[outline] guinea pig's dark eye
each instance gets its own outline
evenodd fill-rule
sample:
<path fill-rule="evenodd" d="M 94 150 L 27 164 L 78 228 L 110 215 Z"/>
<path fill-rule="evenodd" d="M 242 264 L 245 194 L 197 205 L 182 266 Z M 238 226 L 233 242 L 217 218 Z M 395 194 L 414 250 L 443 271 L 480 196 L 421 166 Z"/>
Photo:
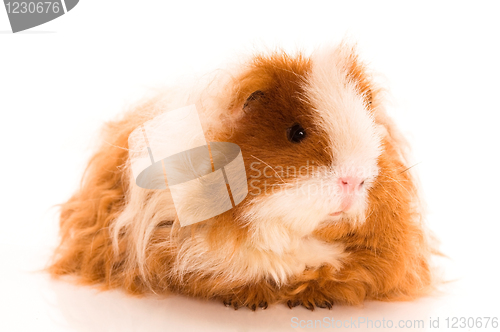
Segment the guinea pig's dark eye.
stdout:
<path fill-rule="evenodd" d="M 296 124 L 291 127 L 287 129 L 287 137 L 290 142 L 294 143 L 298 143 L 302 141 L 306 136 L 306 132 L 303 127 L 299 124 Z"/>
<path fill-rule="evenodd" d="M 263 97 L 264 96 L 264 92 L 258 90 L 254 92 L 248 97 L 243 106 L 244 109 L 248 107 L 248 106 L 252 101 L 257 100 Z"/>

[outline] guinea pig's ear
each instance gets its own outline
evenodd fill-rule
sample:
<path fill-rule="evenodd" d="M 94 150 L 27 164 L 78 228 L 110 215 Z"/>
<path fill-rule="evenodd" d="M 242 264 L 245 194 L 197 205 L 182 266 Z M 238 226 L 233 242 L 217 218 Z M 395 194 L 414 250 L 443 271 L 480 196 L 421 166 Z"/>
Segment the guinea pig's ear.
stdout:
<path fill-rule="evenodd" d="M 372 107 L 374 95 L 374 90 L 372 82 L 370 77 L 364 64 L 359 61 L 356 54 L 354 54 L 348 63 L 348 69 L 347 71 L 349 79 L 354 82 L 360 94 L 364 97 L 367 107 L 370 108 Z"/>
<path fill-rule="evenodd" d="M 221 120 L 228 125 L 233 126 L 237 126 L 240 121 L 247 116 L 258 111 L 258 107 L 259 108 L 266 97 L 266 95 L 264 91 L 258 88 L 251 89 L 246 89 L 246 91 L 242 89 L 238 89 L 233 100 L 231 102 L 229 106 L 229 112 L 222 117 Z"/>
<path fill-rule="evenodd" d="M 233 121 L 237 121 L 246 115 L 255 111 L 263 104 L 268 97 L 266 91 L 269 91 L 270 85 L 274 81 L 273 72 L 269 68 L 269 66 L 265 66 L 258 64 L 264 60 L 256 57 L 250 64 L 247 70 L 233 80 L 231 86 L 227 90 L 231 96 L 231 100 L 229 104 L 229 118 Z"/>
<path fill-rule="evenodd" d="M 371 76 L 368 71 L 365 64 L 360 61 L 356 49 L 355 45 L 348 45 L 344 44 L 340 46 L 340 52 L 342 60 L 342 64 L 345 69 L 348 80 L 354 83 L 360 94 L 364 97 L 367 108 L 371 109 L 373 104 L 376 91 L 374 85 L 373 85 Z"/>
<path fill-rule="evenodd" d="M 256 104 L 256 103 L 260 102 L 264 97 L 265 99 L 265 94 L 264 92 L 260 90 L 256 90 L 250 94 L 244 103 L 242 107 L 242 111 L 245 112 L 251 112 L 253 106 L 254 108 Z"/>

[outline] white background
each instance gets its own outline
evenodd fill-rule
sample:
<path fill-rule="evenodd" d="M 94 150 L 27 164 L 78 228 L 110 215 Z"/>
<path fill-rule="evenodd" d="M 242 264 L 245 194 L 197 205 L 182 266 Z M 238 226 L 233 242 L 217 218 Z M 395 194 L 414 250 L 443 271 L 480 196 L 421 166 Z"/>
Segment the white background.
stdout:
<path fill-rule="evenodd" d="M 89 1 L 83 0 L 69 13 L 53 21 L 22 33 L 12 35 L 5 10 L 0 8 L 0 77 L 1 217 L 0 244 L 0 331 L 265 331 L 296 330 L 291 327 L 291 317 L 303 320 L 331 317 L 338 319 L 407 320 L 422 319 L 429 330 L 429 319 L 439 317 L 441 330 L 446 326 L 446 317 L 499 317 L 499 199 L 500 85 L 499 8 L 496 1 L 461 2 L 457 1 L 407 2 L 368 1 L 282 2 L 264 1 L 187 3 L 179 1 Z M 339 307 L 311 312 L 299 307 L 292 310 L 280 305 L 254 312 L 246 309 L 235 311 L 220 304 L 181 297 L 136 299 L 127 297 L 118 291 L 100 293 L 90 287 L 77 287 L 61 282 L 55 282 L 40 272 L 57 243 L 57 204 L 63 202 L 76 189 L 99 127 L 152 88 L 214 69 L 228 59 L 265 47 L 301 48 L 307 51 L 317 46 L 339 42 L 345 35 L 358 43 L 361 55 L 381 76 L 380 81 L 391 93 L 390 112 L 412 143 L 429 211 L 428 224 L 442 241 L 441 250 L 450 257 L 439 262 L 447 278 L 455 280 L 434 296 L 407 303 L 367 303 L 362 307 Z"/>

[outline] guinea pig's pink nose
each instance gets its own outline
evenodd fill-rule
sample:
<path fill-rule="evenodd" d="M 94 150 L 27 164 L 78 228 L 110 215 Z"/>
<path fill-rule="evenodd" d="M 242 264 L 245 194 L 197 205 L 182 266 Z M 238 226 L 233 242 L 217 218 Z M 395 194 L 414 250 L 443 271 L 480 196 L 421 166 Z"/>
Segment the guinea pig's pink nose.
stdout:
<path fill-rule="evenodd" d="M 351 194 L 355 193 L 362 187 L 364 183 L 364 179 L 358 177 L 354 177 L 346 176 L 347 177 L 343 177 L 339 178 L 338 182 L 340 186 L 343 193 L 346 194 Z"/>

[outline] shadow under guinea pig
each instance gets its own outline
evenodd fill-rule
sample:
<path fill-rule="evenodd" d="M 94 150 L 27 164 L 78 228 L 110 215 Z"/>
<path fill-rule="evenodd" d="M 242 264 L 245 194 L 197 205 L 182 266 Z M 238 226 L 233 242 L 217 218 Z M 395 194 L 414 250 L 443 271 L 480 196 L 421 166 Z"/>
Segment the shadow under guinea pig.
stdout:
<path fill-rule="evenodd" d="M 363 307 L 336 306 L 330 310 L 318 309 L 312 312 L 302 307 L 297 307 L 291 310 L 285 305 L 274 305 L 265 310 L 252 311 L 247 308 L 241 308 L 236 311 L 217 301 L 207 301 L 175 295 L 164 297 L 151 296 L 140 298 L 130 297 L 119 291 L 99 291 L 94 288 L 77 286 L 63 281 L 47 280 L 49 293 L 45 293 L 45 299 L 50 306 L 54 322 L 65 329 L 73 331 L 146 331 L 150 332 L 163 331 L 294 331 L 305 329 L 326 329 L 333 328 L 346 331 L 354 328 L 359 331 L 382 330 L 393 330 L 387 326 L 389 319 L 394 326 L 401 321 L 423 320 L 425 325 L 421 327 L 414 326 L 404 330 L 417 331 L 424 331 L 428 326 L 433 307 L 432 299 L 425 298 L 412 302 L 366 302 Z M 59 312 L 60 315 L 54 316 L 54 312 Z"/>

